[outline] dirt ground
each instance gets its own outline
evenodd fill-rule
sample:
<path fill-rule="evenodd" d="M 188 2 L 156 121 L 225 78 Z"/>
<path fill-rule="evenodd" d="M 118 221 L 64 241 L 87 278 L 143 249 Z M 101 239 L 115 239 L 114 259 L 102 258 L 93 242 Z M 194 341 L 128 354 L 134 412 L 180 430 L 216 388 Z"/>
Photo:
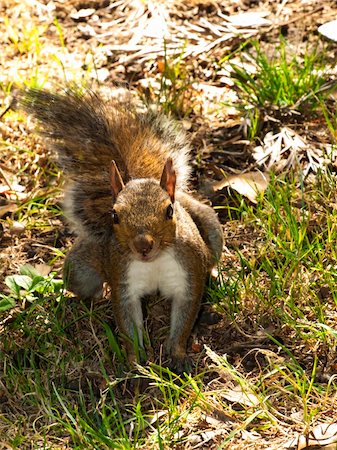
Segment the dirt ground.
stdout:
<path fill-rule="evenodd" d="M 1 47 L 0 63 L 1 67 L 0 81 L 2 88 L 2 112 L 9 105 L 12 83 L 39 84 L 55 87 L 73 80 L 93 86 L 99 84 L 101 90 L 110 90 L 112 86 L 128 87 L 144 99 L 154 100 L 158 97 L 165 56 L 169 59 L 181 55 L 184 67 L 178 75 L 188 87 L 181 97 L 184 108 L 182 121 L 189 134 L 198 163 L 194 163 L 194 181 L 196 188 L 207 189 L 210 180 L 222 179 L 222 171 L 231 174 L 254 167 L 251 143 L 246 139 L 238 112 L 230 106 L 238 100 L 228 74 L 219 61 L 237 49 L 240 43 L 255 35 L 266 50 L 273 50 L 273 43 L 281 33 L 299 54 L 318 43 L 318 26 L 334 18 L 336 10 L 335 2 L 300 1 L 266 2 L 244 1 L 173 1 L 161 2 L 123 1 L 80 1 L 20 2 L 4 0 L 0 5 Z M 1 122 L 2 145 L 1 163 L 3 183 L 1 201 L 3 216 L 7 215 L 15 208 L 12 203 L 18 198 L 22 205 L 33 194 L 46 188 L 57 191 L 57 202 L 60 198 L 58 178 L 53 177 L 54 169 L 38 139 L 33 137 L 31 123 L 17 123 L 4 115 Z M 62 248 L 67 244 L 68 234 L 63 221 L 54 217 L 56 228 L 52 222 L 41 230 L 27 228 L 26 233 L 20 235 L 20 230 L 4 228 L 1 235 L 3 261 L 1 269 L 2 276 L 12 273 L 24 262 L 48 261 L 51 257 L 50 248 Z M 323 144 L 329 139 L 319 123 L 304 123 L 300 121 L 295 126 L 310 138 L 319 139 Z M 12 146 L 27 148 L 36 154 L 32 157 L 21 152 L 19 158 L 13 154 Z M 229 200 L 221 195 L 212 202 L 219 205 Z M 226 105 L 218 108 L 221 101 Z M 334 47 L 330 51 L 333 59 Z M 52 177 L 45 177 L 47 171 Z"/>
<path fill-rule="evenodd" d="M 223 173 L 231 174 L 256 169 L 256 163 L 252 155 L 253 145 L 247 138 L 238 110 L 233 107 L 238 98 L 224 63 L 220 63 L 250 37 L 256 37 L 266 52 L 271 52 L 281 33 L 287 40 L 289 45 L 300 55 L 308 48 L 325 45 L 317 30 L 319 26 L 335 18 L 337 9 L 336 1 L 296 0 L 271 1 L 239 0 L 231 1 L 209 0 L 162 1 L 122 0 L 113 2 L 108 0 L 76 0 L 26 1 L 2 0 L 0 7 L 0 113 L 3 113 L 0 123 L 0 255 L 0 292 L 8 292 L 4 277 L 18 273 L 21 264 L 48 265 L 61 274 L 64 253 L 74 239 L 61 211 L 63 178 L 40 139 L 33 134 L 34 125 L 31 120 L 11 113 L 10 103 L 16 84 L 59 86 L 72 81 L 92 86 L 109 95 L 112 88 L 122 90 L 126 87 L 143 100 L 156 101 L 163 92 L 161 84 L 165 59 L 181 58 L 181 64 L 171 84 L 177 82 L 179 94 L 176 114 L 190 137 L 193 149 L 193 187 L 207 193 L 214 206 L 218 207 L 231 201 L 226 192 L 209 195 L 209 183 L 223 179 Z M 224 266 L 234 268 L 240 265 L 237 249 L 243 254 L 252 254 L 259 238 L 255 231 L 247 226 L 233 228 L 225 211 L 220 209 L 219 214 L 223 223 L 225 239 Z M 237 342 L 237 355 L 247 350 L 240 347 L 242 339 L 234 328 L 228 331 L 228 320 L 222 317 L 219 323 L 203 332 L 199 340 L 226 354 L 229 343 Z M 299 118 L 296 123 L 291 119 L 293 127 L 310 142 L 318 142 L 324 147 L 330 140 L 328 132 L 320 120 Z M 43 200 L 43 208 L 37 204 L 26 207 L 31 198 Z M 328 52 L 332 61 L 336 57 L 337 46 L 331 45 Z M 252 362 L 246 357 L 247 372 Z M 287 126 L 287 118 L 281 118 Z"/>

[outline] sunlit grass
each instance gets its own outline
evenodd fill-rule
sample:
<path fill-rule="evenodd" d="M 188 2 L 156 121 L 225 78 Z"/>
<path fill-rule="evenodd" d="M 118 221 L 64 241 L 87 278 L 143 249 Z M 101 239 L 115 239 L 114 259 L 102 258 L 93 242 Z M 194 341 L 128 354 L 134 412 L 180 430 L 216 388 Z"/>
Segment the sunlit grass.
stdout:
<path fill-rule="evenodd" d="M 239 54 L 234 54 L 235 59 L 229 60 L 234 84 L 237 89 L 240 100 L 238 106 L 244 113 L 248 122 L 248 138 L 253 139 L 260 136 L 259 135 L 265 116 L 277 120 L 299 120 L 299 115 L 304 113 L 307 117 L 319 108 L 320 103 L 327 99 L 330 92 L 336 89 L 336 83 L 330 80 L 329 70 L 330 66 L 326 54 L 326 49 L 317 47 L 313 48 L 307 48 L 300 56 L 296 50 L 292 49 L 284 38 L 280 37 L 279 42 L 268 54 L 257 40 L 249 41 Z"/>
<path fill-rule="evenodd" d="M 244 242 L 236 246 L 229 241 L 219 279 L 210 282 L 204 300 L 208 307 L 220 313 L 223 324 L 210 325 L 215 333 L 207 335 L 208 325 L 199 327 L 200 351 L 189 349 L 197 365 L 191 374 L 176 375 L 160 364 L 160 354 L 149 354 L 149 361 L 137 366 L 130 365 L 114 323 L 109 299 L 86 304 L 63 291 L 60 274 L 38 275 L 21 269 L 6 280 L 6 288 L 0 298 L 1 325 L 0 362 L 1 393 L 0 440 L 13 449 L 35 448 L 92 450 L 101 449 L 137 449 L 202 448 L 210 442 L 216 448 L 231 448 L 251 436 L 261 445 L 279 434 L 284 441 L 294 432 L 307 432 L 313 424 L 334 420 L 336 385 L 336 295 L 337 267 L 336 263 L 337 215 L 335 206 L 336 176 L 326 170 L 310 184 L 297 175 L 273 176 L 265 195 L 254 205 L 237 195 L 235 207 L 229 205 L 227 226 L 244 232 Z M 324 103 L 325 94 L 320 91 L 325 82 L 322 54 L 308 51 L 300 61 L 289 53 L 286 44 L 282 40 L 272 59 L 268 57 L 256 41 L 251 48 L 241 46 L 242 60 L 255 64 L 256 74 L 251 74 L 233 65 L 236 86 L 240 93 L 240 107 L 249 115 L 251 140 L 259 134 L 262 114 L 296 109 L 311 113 L 321 108 L 331 137 L 336 138 L 336 116 L 333 108 Z M 32 146 L 14 145 L 8 140 L 0 142 L 11 162 L 15 159 L 16 175 L 27 188 L 27 198 L 16 198 L 18 208 L 14 215 L 0 220 L 5 229 L 15 220 L 23 223 L 34 244 L 45 245 L 41 231 L 49 233 L 56 241 L 62 217 L 60 173 L 45 151 Z M 167 53 L 159 65 L 160 83 L 158 101 L 165 112 L 182 117 L 187 112 L 191 79 L 184 61 L 183 52 L 171 58 Z M 31 27 L 24 32 L 8 22 L 11 48 L 24 57 L 34 53 L 41 57 L 41 37 L 37 28 Z M 59 22 L 53 21 L 62 51 L 53 58 L 62 79 L 67 82 L 71 71 L 61 57 L 67 53 L 65 36 Z M 40 72 L 39 59 L 37 65 L 23 83 L 29 86 L 43 85 L 49 78 Z M 48 264 L 63 260 L 66 248 L 49 247 Z M 13 82 L 9 81 L 0 86 L 6 96 L 10 94 Z M 11 237 L 10 244 L 18 246 L 26 236 Z M 91 65 L 76 74 L 82 79 L 86 79 Z"/>
<path fill-rule="evenodd" d="M 109 303 L 86 305 L 55 294 L 42 278 L 38 277 L 30 288 L 24 279 L 14 277 L 12 283 L 15 306 L 26 302 L 25 310 L 15 314 L 15 319 L 7 328 L 2 340 L 1 360 L 5 368 L 2 379 L 8 392 L 14 394 L 26 413 L 43 415 L 38 433 L 55 436 L 65 434 L 72 448 L 86 449 L 105 448 L 169 448 L 173 445 L 187 445 L 192 418 L 198 422 L 201 416 L 219 408 L 237 425 L 219 438 L 219 445 L 226 449 L 246 428 L 265 437 L 277 427 L 289 426 L 304 431 L 312 424 L 324 419 L 324 412 L 333 407 L 329 399 L 336 389 L 335 382 L 322 382 L 322 357 L 332 361 L 337 335 L 333 328 L 333 309 L 337 303 L 333 295 L 337 277 L 335 249 L 337 215 L 329 200 L 336 181 L 333 175 L 321 174 L 315 184 L 304 186 L 274 176 L 265 195 L 254 208 L 242 200 L 238 208 L 241 217 L 237 221 L 243 226 L 254 227 L 259 236 L 255 254 L 251 255 L 237 251 L 237 267 L 223 273 L 222 280 L 209 286 L 207 299 L 216 309 L 225 313 L 229 329 L 236 333 L 243 347 L 248 346 L 241 359 L 230 354 L 226 357 L 209 348 L 204 356 L 208 362 L 201 373 L 177 376 L 159 365 L 146 365 L 130 368 L 110 320 Z M 289 410 L 298 412 L 303 419 L 293 421 L 289 416 Z M 239 409 L 234 408 L 229 398 L 238 396 Z M 322 286 L 328 292 L 323 301 L 319 293 Z M 256 361 L 248 371 L 245 366 L 245 360 Z M 11 442 L 14 448 L 19 439 L 20 432 Z M 259 340 L 262 335 L 266 344 L 260 348 Z M 198 436 L 198 430 L 194 428 L 193 435 Z M 54 427 L 47 428 L 50 421 Z M 51 290 L 43 293 L 41 289 Z"/>

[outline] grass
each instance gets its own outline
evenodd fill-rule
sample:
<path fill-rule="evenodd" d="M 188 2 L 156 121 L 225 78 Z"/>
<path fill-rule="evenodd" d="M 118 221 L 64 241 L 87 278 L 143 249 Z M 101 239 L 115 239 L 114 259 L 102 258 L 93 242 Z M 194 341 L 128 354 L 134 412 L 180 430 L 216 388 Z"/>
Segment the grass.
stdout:
<path fill-rule="evenodd" d="M 52 277 L 42 277 L 28 267 L 6 280 L 12 291 L 10 298 L 18 306 L 25 302 L 24 310 L 14 313 L 14 319 L 3 329 L 1 359 L 3 367 L 2 381 L 7 397 L 16 399 L 3 416 L 1 429 L 13 433 L 13 416 L 16 435 L 5 441 L 15 448 L 23 448 L 24 422 L 35 420 L 34 439 L 45 439 L 47 448 L 53 448 L 58 439 L 66 439 L 70 448 L 86 449 L 168 448 L 186 445 L 191 436 L 198 442 L 201 413 L 208 415 L 220 409 L 234 424 L 226 427 L 217 439 L 219 448 L 226 448 L 246 430 L 257 433 L 263 441 L 280 426 L 287 426 L 302 431 L 334 414 L 333 394 L 337 387 L 333 376 L 337 334 L 334 330 L 334 311 L 336 299 L 333 294 L 337 276 L 335 249 L 337 214 L 329 198 L 336 187 L 335 176 L 321 173 L 314 185 L 302 186 L 274 176 L 265 196 L 254 208 L 243 202 L 239 205 L 240 215 L 237 225 L 251 230 L 256 239 L 254 254 L 236 248 L 236 267 L 224 272 L 220 284 L 210 286 L 207 298 L 217 310 L 225 314 L 227 324 L 222 332 L 231 335 L 239 347 L 236 351 L 228 350 L 228 356 L 220 356 L 216 342 L 202 353 L 208 362 L 191 375 L 176 376 L 159 365 L 152 364 L 130 370 L 109 321 L 109 303 L 87 305 L 63 296 L 59 282 Z M 302 415 L 300 420 L 290 418 L 290 409 Z M 16 415 L 19 404 L 21 413 Z"/>
<path fill-rule="evenodd" d="M 158 58 L 157 63 L 158 76 L 159 80 L 157 89 L 150 88 L 150 103 L 156 102 L 165 113 L 174 117 L 183 118 L 187 116 L 191 111 L 192 79 L 190 72 L 184 61 L 184 53 L 186 45 L 183 45 L 179 53 L 175 54 L 170 53 L 167 48 L 166 42 L 164 40 L 164 57 Z"/>
<path fill-rule="evenodd" d="M 274 178 L 266 192 L 265 197 L 258 211 L 249 208 L 244 210 L 244 220 L 253 224 L 260 231 L 259 253 L 253 257 L 252 261 L 246 259 L 245 263 L 255 279 L 262 274 L 267 273 L 270 282 L 268 302 L 273 303 L 272 294 L 283 297 L 285 292 L 291 292 L 293 286 L 300 286 L 304 283 L 297 284 L 304 271 L 323 274 L 328 266 L 334 264 L 336 255 L 333 244 L 335 237 L 336 212 L 333 207 L 329 205 L 328 199 L 323 197 L 322 192 L 310 186 L 309 191 L 300 185 L 296 186 L 287 179 Z M 333 175 L 321 175 L 317 178 L 322 179 L 329 186 L 335 182 Z M 334 277 L 328 282 L 333 293 Z M 308 298 L 304 297 L 306 303 Z M 314 287 L 317 288 L 317 281 Z"/>
<path fill-rule="evenodd" d="M 25 128 L 23 119 L 6 116 L 13 129 L 11 137 L 17 144 L 13 147 L 6 141 L 8 160 L 17 170 L 17 178 L 32 194 L 23 202 L 17 197 L 18 211 L 10 217 L 0 219 L 6 230 L 13 219 L 26 223 L 26 235 L 5 237 L 11 252 L 33 243 L 48 248 L 47 252 L 22 257 L 34 263 L 46 261 L 53 266 L 53 273 L 44 276 L 25 264 L 7 277 L 0 299 L 0 443 L 5 447 L 15 449 L 138 449 L 199 448 L 240 449 L 247 447 L 262 449 L 282 448 L 286 440 L 298 433 L 309 433 L 316 424 L 335 422 L 336 370 L 336 262 L 337 214 L 335 206 L 336 176 L 327 169 L 318 173 L 312 181 L 301 179 L 298 172 L 272 176 L 267 190 L 255 206 L 238 196 L 226 207 L 228 219 L 223 228 L 235 231 L 226 241 L 226 250 L 222 269 L 218 280 L 210 281 L 205 297 L 206 310 L 217 311 L 222 321 L 213 325 L 199 324 L 196 332 L 198 345 L 191 353 L 197 366 L 191 374 L 176 375 L 160 365 L 160 341 L 150 320 L 147 324 L 149 363 L 130 368 L 116 332 L 108 299 L 86 304 L 64 292 L 60 278 L 61 264 L 70 239 L 64 226 L 58 201 L 60 174 L 38 143 Z M 332 105 L 318 93 L 325 81 L 316 67 L 319 62 L 313 53 L 308 53 L 302 65 L 287 54 L 285 42 L 281 43 L 272 61 L 265 55 L 261 46 L 254 44 L 250 55 L 260 71 L 257 77 L 236 70 L 236 83 L 241 92 L 241 108 L 252 112 L 255 125 L 251 138 L 261 132 L 260 113 L 263 108 L 281 110 L 304 107 L 311 118 L 321 108 L 327 131 L 335 144 L 336 118 Z M 182 56 L 173 61 L 164 60 L 160 97 L 166 112 L 179 115 L 189 81 Z M 32 26 L 29 36 L 12 40 L 12 44 L 21 55 L 34 51 L 39 39 Z M 55 23 L 63 51 L 66 41 L 59 23 Z M 63 237 L 62 245 L 57 244 L 58 235 Z M 303 102 L 307 91 L 313 94 Z"/>
<path fill-rule="evenodd" d="M 255 40 L 252 41 L 251 48 L 241 54 L 242 62 L 246 61 L 252 63 L 255 69 L 255 73 L 240 67 L 234 63 L 231 66 L 233 70 L 235 82 L 247 101 L 248 97 L 253 105 L 264 107 L 293 107 L 300 106 L 308 95 L 308 93 L 312 94 L 311 100 L 317 100 L 313 97 L 322 87 L 325 82 L 324 71 L 325 64 L 324 53 L 317 48 L 304 52 L 303 58 L 291 53 L 284 38 L 280 38 L 280 42 L 270 57 L 262 49 L 259 42 Z"/>
<path fill-rule="evenodd" d="M 239 55 L 234 54 L 235 59 L 229 60 L 234 84 L 237 88 L 240 100 L 239 108 L 245 110 L 249 124 L 248 137 L 251 139 L 258 138 L 265 116 L 270 116 L 277 120 L 282 119 L 282 121 L 296 118 L 298 120 L 299 113 L 307 117 L 319 108 L 320 104 L 327 99 L 331 91 L 335 89 L 336 83 L 329 83 L 329 64 L 327 56 L 327 51 L 324 47 L 306 48 L 299 57 L 298 51 L 291 48 L 285 39 L 281 36 L 279 42 L 268 55 L 257 40 L 253 40 L 247 43 Z"/>

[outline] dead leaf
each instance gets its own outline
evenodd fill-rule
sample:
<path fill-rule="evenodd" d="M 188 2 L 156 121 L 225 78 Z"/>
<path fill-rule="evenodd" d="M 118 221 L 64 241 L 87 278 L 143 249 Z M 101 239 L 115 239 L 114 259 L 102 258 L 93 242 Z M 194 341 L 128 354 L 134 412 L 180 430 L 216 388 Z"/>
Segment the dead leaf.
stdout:
<path fill-rule="evenodd" d="M 154 425 L 157 422 L 163 417 L 166 415 L 167 415 L 167 411 L 158 411 L 152 416 L 154 417 L 150 418 L 149 423 L 150 425 Z"/>
<path fill-rule="evenodd" d="M 319 446 L 319 448 L 325 448 L 326 450 L 334 443 L 333 449 L 336 447 L 337 439 L 337 423 L 332 424 L 320 424 L 313 428 L 313 429 L 307 436 L 301 435 L 287 442 L 284 447 L 285 449 L 294 450 L 305 450 L 311 447 L 315 446 Z"/>
<path fill-rule="evenodd" d="M 326 23 L 325 23 L 318 27 L 318 32 L 324 36 L 325 37 L 334 41 L 337 41 L 337 20 L 333 20 Z"/>
<path fill-rule="evenodd" d="M 9 212 L 15 212 L 18 208 L 18 206 L 14 203 L 8 203 L 8 204 L 1 206 L 0 207 L 0 218 L 2 217 Z"/>
<path fill-rule="evenodd" d="M 0 185 L 0 194 L 4 194 L 11 190 L 11 188 L 7 185 Z"/>
<path fill-rule="evenodd" d="M 161 74 L 163 74 L 165 69 L 165 62 L 164 58 L 160 57 L 158 57 L 157 60 L 157 64 L 158 72 Z"/>
<path fill-rule="evenodd" d="M 244 429 L 242 430 L 241 431 L 241 436 L 243 440 L 251 441 L 255 441 L 257 440 L 261 441 L 261 434 L 255 431 L 249 431 Z"/>
<path fill-rule="evenodd" d="M 25 186 L 18 184 L 20 183 L 13 182 L 11 185 L 12 190 L 16 193 L 20 193 L 24 192 L 26 188 L 25 187 Z"/>
<path fill-rule="evenodd" d="M 46 264 L 42 263 L 40 264 L 36 264 L 34 267 L 34 268 L 38 274 L 42 276 L 46 276 L 50 273 L 52 269 L 51 266 L 50 266 Z"/>
<path fill-rule="evenodd" d="M 238 385 L 233 388 L 234 389 L 229 389 L 222 392 L 222 396 L 227 400 L 234 403 L 238 403 L 247 406 L 256 406 L 261 403 L 260 402 L 256 395 L 252 392 L 248 390 L 245 390 L 242 386 Z"/>
<path fill-rule="evenodd" d="M 192 349 L 193 353 L 200 353 L 202 348 L 202 345 L 201 344 L 197 342 L 193 342 L 192 345 Z"/>
<path fill-rule="evenodd" d="M 225 414 L 223 411 L 215 410 L 210 414 L 203 414 L 201 415 L 203 420 L 209 425 L 215 428 L 217 428 L 222 427 L 224 422 L 228 423 L 236 423 L 234 419 L 230 416 Z"/>
<path fill-rule="evenodd" d="M 262 12 L 247 12 L 229 16 L 227 20 L 232 24 L 239 27 L 255 27 L 267 25 L 271 25 L 271 21 L 264 18 L 269 15 L 270 12 L 264 11 Z"/>
<path fill-rule="evenodd" d="M 78 25 L 78 29 L 84 37 L 90 38 L 91 37 L 95 37 L 97 34 L 94 28 L 90 25 L 86 23 L 84 24 L 80 24 Z"/>
<path fill-rule="evenodd" d="M 336 158 L 336 151 L 325 146 L 321 148 L 313 142 L 310 142 L 288 127 L 283 127 L 276 135 L 269 131 L 265 136 L 262 144 L 256 147 L 253 152 L 253 157 L 260 166 L 264 166 L 269 171 L 272 167 L 276 172 L 280 172 L 286 169 L 295 168 L 299 166 L 304 162 L 304 169 L 303 173 L 305 177 L 310 171 L 317 172 L 318 168 L 324 169 L 330 161 Z"/>
<path fill-rule="evenodd" d="M 110 77 L 110 71 L 105 67 L 101 67 L 103 68 L 96 69 L 91 71 L 90 76 L 97 81 L 101 82 L 102 83 Z"/>
<path fill-rule="evenodd" d="M 90 16 L 92 15 L 97 11 L 93 8 L 89 8 L 85 9 L 81 9 L 69 15 L 74 20 L 80 20 Z"/>
<path fill-rule="evenodd" d="M 235 190 L 240 194 L 245 196 L 253 203 L 257 203 L 257 197 L 259 193 L 263 193 L 266 189 L 269 183 L 269 176 L 267 173 L 263 173 L 259 171 L 254 172 L 249 172 L 230 176 L 223 180 L 213 185 L 214 192 L 222 189 L 225 187 L 229 187 Z"/>
<path fill-rule="evenodd" d="M 20 222 L 16 221 L 13 221 L 12 225 L 9 230 L 12 235 L 20 235 L 25 232 L 26 228 L 24 224 Z"/>

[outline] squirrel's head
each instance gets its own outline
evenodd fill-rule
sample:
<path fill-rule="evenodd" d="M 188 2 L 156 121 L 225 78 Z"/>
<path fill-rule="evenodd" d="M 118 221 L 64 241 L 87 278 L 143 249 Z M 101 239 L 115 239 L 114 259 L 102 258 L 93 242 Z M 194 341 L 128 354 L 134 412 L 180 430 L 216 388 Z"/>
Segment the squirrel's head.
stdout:
<path fill-rule="evenodd" d="M 160 251 L 171 244 L 175 237 L 176 221 L 174 204 L 175 200 L 175 188 L 176 176 L 173 166 L 172 159 L 168 159 L 164 166 L 160 182 L 150 178 L 132 180 L 125 184 L 114 161 L 111 168 L 111 185 L 114 204 L 112 214 L 112 218 L 114 234 L 120 245 L 131 252 L 134 258 L 143 261 L 150 261 L 156 258 Z"/>

